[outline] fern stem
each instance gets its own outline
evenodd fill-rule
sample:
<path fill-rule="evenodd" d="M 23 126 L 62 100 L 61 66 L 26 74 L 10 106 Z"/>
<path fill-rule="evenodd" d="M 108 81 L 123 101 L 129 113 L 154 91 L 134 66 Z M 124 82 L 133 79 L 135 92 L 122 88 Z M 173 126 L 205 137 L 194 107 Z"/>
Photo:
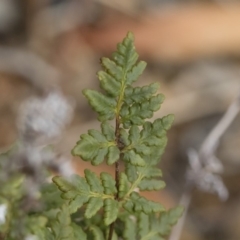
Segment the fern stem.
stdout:
<path fill-rule="evenodd" d="M 119 162 L 122 158 L 123 156 L 122 152 L 118 161 L 116 161 L 115 166 L 115 176 L 116 186 L 117 192 L 115 196 L 115 200 L 119 201 L 119 172 L 120 174 L 119 166 Z M 115 132 L 115 140 L 117 144 L 119 149 L 121 150 L 120 135 L 120 120 L 119 115 L 118 113 L 116 117 Z M 115 224 L 115 222 L 113 222 L 110 226 L 108 238 L 108 240 L 112 240 L 113 233 Z"/>
<path fill-rule="evenodd" d="M 108 240 L 112 240 L 113 233 L 114 229 L 115 222 L 113 222 L 110 226 L 109 234 L 108 239 Z"/>

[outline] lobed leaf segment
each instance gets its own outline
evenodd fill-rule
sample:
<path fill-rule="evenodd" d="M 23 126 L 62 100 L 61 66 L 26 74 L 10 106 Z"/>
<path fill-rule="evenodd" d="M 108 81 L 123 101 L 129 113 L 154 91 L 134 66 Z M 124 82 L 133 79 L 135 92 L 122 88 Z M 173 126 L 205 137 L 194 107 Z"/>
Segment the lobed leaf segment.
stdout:
<path fill-rule="evenodd" d="M 68 206 L 64 204 L 58 213 L 56 218 L 53 222 L 52 220 L 50 227 L 45 229 L 45 239 L 52 240 L 77 240 L 81 239 L 82 240 L 86 240 L 87 236 L 84 232 L 81 227 L 73 223 L 71 223 L 71 220 L 69 211 Z"/>
<path fill-rule="evenodd" d="M 124 234 L 124 239 L 129 240 L 135 239 L 144 240 L 163 240 L 170 232 L 173 225 L 175 225 L 180 216 L 182 215 L 183 209 L 182 207 L 177 207 L 169 210 L 160 214 L 161 215 L 148 215 L 144 213 L 141 213 L 134 217 L 129 217 L 125 219 L 124 220 L 125 226 L 123 236 Z"/>
<path fill-rule="evenodd" d="M 143 72 L 146 66 L 145 62 L 139 61 L 134 45 L 134 36 L 129 32 L 122 42 L 117 45 L 117 51 L 113 53 L 112 59 L 102 57 L 101 62 L 103 69 L 97 73 L 103 92 L 87 89 L 82 92 L 92 108 L 98 115 L 98 119 L 101 123 L 100 131 L 91 129 L 86 134 L 82 134 L 72 151 L 73 156 L 79 156 L 82 160 L 91 162 L 92 165 L 99 165 L 105 161 L 109 165 L 115 164 L 115 179 L 107 173 L 101 173 L 99 177 L 89 170 L 85 170 L 85 177 L 75 175 L 68 179 L 57 176 L 52 179 L 62 193 L 62 197 L 66 202 L 70 214 L 75 213 L 81 208 L 85 208 L 84 217 L 91 220 L 99 214 L 103 214 L 104 229 L 93 224 L 88 227 L 91 239 L 99 240 L 106 239 L 111 240 L 116 239 L 120 236 L 124 239 L 152 239 L 161 239 L 169 233 L 171 226 L 175 224 L 183 209 L 179 208 L 166 211 L 161 204 L 147 200 L 138 191 L 150 191 L 163 189 L 165 184 L 162 178 L 162 171 L 156 167 L 159 162 L 167 143 L 167 132 L 170 128 L 174 119 L 174 115 L 169 115 L 151 122 L 147 119 L 152 118 L 155 111 L 159 110 L 164 100 L 164 96 L 158 92 L 159 84 L 155 83 L 142 87 L 136 87 L 132 85 Z M 124 235 L 114 230 L 114 223 L 119 220 L 122 212 L 127 212 Z M 120 172 L 119 163 L 123 163 L 125 167 L 124 171 Z M 57 225 L 62 221 L 59 214 Z M 131 216 L 136 218 L 134 226 Z M 111 120 L 116 120 L 114 127 Z"/>

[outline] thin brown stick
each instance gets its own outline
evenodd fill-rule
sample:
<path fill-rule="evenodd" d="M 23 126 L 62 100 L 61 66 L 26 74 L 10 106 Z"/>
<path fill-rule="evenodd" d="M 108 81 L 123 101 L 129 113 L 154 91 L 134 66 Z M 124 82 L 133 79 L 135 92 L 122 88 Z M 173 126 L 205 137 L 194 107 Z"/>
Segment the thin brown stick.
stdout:
<path fill-rule="evenodd" d="M 113 222 L 110 226 L 109 234 L 108 239 L 108 240 L 112 240 L 113 233 L 114 229 L 115 222 Z"/>

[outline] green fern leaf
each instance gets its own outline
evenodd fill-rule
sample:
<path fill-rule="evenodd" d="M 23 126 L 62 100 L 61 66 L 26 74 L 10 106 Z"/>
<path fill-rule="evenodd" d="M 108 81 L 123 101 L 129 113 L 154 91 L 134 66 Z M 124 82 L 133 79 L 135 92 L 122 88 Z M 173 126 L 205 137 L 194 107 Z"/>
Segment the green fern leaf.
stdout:
<path fill-rule="evenodd" d="M 51 231 L 49 228 L 45 228 L 44 231 L 45 239 L 52 240 L 56 240 Z"/>
<path fill-rule="evenodd" d="M 60 212 L 57 214 L 57 218 L 56 221 L 51 223 L 51 225 L 52 235 L 55 237 L 52 239 L 57 240 L 63 240 L 74 239 L 74 234 L 73 230 L 71 226 L 71 221 L 68 208 L 66 205 L 63 205 Z"/>
<path fill-rule="evenodd" d="M 102 132 L 96 131 L 98 130 L 90 130 L 89 129 L 88 134 L 83 134 L 79 137 L 81 138 L 77 143 L 73 150 L 72 149 L 72 154 L 76 156 L 80 156 L 83 160 L 88 161 L 92 161 L 90 162 L 94 165 L 98 165 L 103 162 L 106 157 L 106 159 L 108 164 L 110 165 L 117 161 L 119 158 L 120 152 L 118 148 L 116 147 L 115 138 L 114 140 L 115 136 L 113 129 L 108 123 L 104 122 L 101 126 Z"/>
<path fill-rule="evenodd" d="M 142 101 L 150 99 L 151 96 L 156 93 L 159 87 L 159 83 L 153 83 L 147 86 L 141 87 L 134 87 L 136 88 L 130 87 L 130 86 L 126 88 L 125 93 L 125 97 L 124 101 L 129 105 L 135 103 L 133 102 L 137 103 L 144 102 Z"/>
<path fill-rule="evenodd" d="M 136 192 L 132 192 L 129 199 L 127 199 L 123 206 L 127 211 L 131 213 L 134 212 L 143 212 L 147 214 L 153 213 L 156 212 L 160 212 L 165 210 L 163 206 L 161 204 L 151 201 L 150 201 L 145 198 L 141 196 L 137 193 Z"/>
<path fill-rule="evenodd" d="M 139 128 L 135 125 L 134 125 L 130 128 L 129 133 L 129 140 L 132 145 L 137 143 L 139 141 L 140 137 L 140 132 Z"/>
<path fill-rule="evenodd" d="M 5 184 L 2 184 L 0 192 L 1 196 L 5 197 L 12 200 L 12 201 L 15 200 L 15 201 L 21 198 L 22 198 L 22 190 L 23 182 L 25 178 L 24 175 L 20 174 L 18 174 L 8 179 L 9 180 L 3 183 Z"/>
<path fill-rule="evenodd" d="M 155 225 L 150 218 L 143 214 L 151 214 L 165 211 L 162 205 L 148 200 L 134 191 L 138 188 L 140 191 L 147 190 L 157 190 L 162 189 L 166 184 L 158 178 L 162 177 L 162 171 L 157 169 L 156 165 L 164 151 L 167 142 L 166 131 L 170 128 L 174 118 L 172 114 L 152 122 L 145 122 L 145 119 L 152 117 L 154 112 L 159 109 L 164 100 L 163 94 L 156 94 L 160 85 L 155 83 L 142 87 L 132 87 L 131 85 L 142 73 L 146 67 L 146 63 L 142 61 L 138 62 L 138 57 L 134 45 L 134 38 L 132 33 L 128 33 L 122 42 L 117 45 L 117 51 L 113 53 L 113 59 L 101 58 L 101 64 L 104 70 L 97 72 L 101 87 L 106 93 L 105 95 L 93 90 L 84 90 L 84 93 L 93 109 L 99 114 L 98 118 L 102 122 L 101 131 L 89 130 L 87 134 L 83 134 L 80 140 L 73 150 L 73 154 L 79 156 L 86 161 L 91 161 L 92 165 L 97 165 L 101 163 L 106 159 L 107 164 L 111 165 L 120 159 L 124 161 L 125 165 L 125 173 L 121 173 L 116 188 L 116 181 L 108 173 L 101 173 L 100 178 L 90 171 L 85 171 L 85 178 L 78 179 L 73 188 L 61 183 L 59 187 L 63 192 L 62 197 L 67 199 L 69 204 L 69 209 L 76 209 L 80 202 L 80 206 L 86 204 L 85 218 L 93 218 L 100 209 L 103 208 L 104 218 L 105 225 L 109 225 L 118 218 L 120 205 L 131 214 L 142 213 L 142 220 L 138 223 L 135 219 L 135 225 L 139 224 L 140 233 L 138 235 L 127 227 L 123 237 L 126 239 L 135 239 L 139 236 L 146 240 L 162 239 L 159 232 L 154 230 L 153 234 L 148 235 L 149 230 L 151 232 L 155 229 Z M 117 125 L 121 124 L 116 130 L 106 121 L 116 118 Z M 98 234 L 99 228 L 93 228 L 93 235 L 101 240 L 104 235 Z M 133 220 L 128 218 L 127 223 Z"/>
<path fill-rule="evenodd" d="M 126 146 L 130 145 L 130 142 L 128 138 L 128 134 L 126 130 L 122 128 L 120 130 L 120 140 L 123 145 Z"/>
<path fill-rule="evenodd" d="M 162 176 L 162 173 L 160 169 L 156 168 L 156 163 L 158 162 L 163 150 L 158 147 L 152 147 L 152 152 L 148 156 L 144 156 L 144 159 L 146 163 L 146 165 L 142 167 L 140 166 L 133 166 L 133 165 L 129 163 L 125 164 L 126 172 L 127 177 L 129 181 L 132 184 L 129 191 L 128 191 L 127 195 L 129 195 L 133 192 L 135 188 L 139 188 L 139 190 L 157 190 L 163 188 L 165 185 L 164 181 L 157 179 Z"/>
<path fill-rule="evenodd" d="M 91 226 L 90 229 L 91 233 L 92 231 L 93 236 L 93 240 L 105 240 L 102 230 L 96 226 Z"/>
<path fill-rule="evenodd" d="M 64 200 L 60 197 L 61 193 L 58 189 L 56 185 L 53 183 L 47 183 L 42 186 L 41 191 L 42 196 L 41 197 L 41 201 L 44 202 L 45 210 L 46 211 L 53 210 L 51 211 L 58 209 L 64 204 Z M 55 215 L 54 216 L 55 218 Z"/>
<path fill-rule="evenodd" d="M 114 61 L 113 61 L 108 58 L 103 57 L 101 60 L 101 63 L 105 71 L 106 72 L 108 73 L 116 79 L 116 81 L 121 82 L 123 77 L 123 68 Z"/>
<path fill-rule="evenodd" d="M 115 131 L 113 127 L 108 123 L 110 122 L 103 122 L 101 125 L 102 132 L 108 141 L 110 142 L 115 140 Z"/>
<path fill-rule="evenodd" d="M 153 166 L 151 166 L 151 163 L 148 163 L 146 166 L 142 167 L 137 167 L 127 163 L 128 164 L 125 164 L 126 169 L 126 173 L 128 180 L 132 183 L 136 182 L 140 182 L 143 178 L 147 178 L 150 179 L 158 177 L 162 177 L 162 171 L 159 169 Z M 141 178 L 140 180 L 138 179 Z"/>
<path fill-rule="evenodd" d="M 113 199 L 105 199 L 104 202 L 104 221 L 105 225 L 109 225 L 116 220 L 117 216 L 118 216 L 119 206 L 119 202 Z"/>
<path fill-rule="evenodd" d="M 117 45 L 117 51 L 113 53 L 113 57 L 117 64 L 123 68 L 127 72 L 132 69 L 135 65 L 138 59 L 138 55 L 135 50 L 134 41 L 134 37 L 132 33 L 130 32 L 129 32 L 122 42 Z"/>
<path fill-rule="evenodd" d="M 85 232 L 84 232 L 80 226 L 74 223 L 71 223 L 71 226 L 73 230 L 74 236 L 74 240 L 87 240 L 87 236 Z"/>
<path fill-rule="evenodd" d="M 137 171 L 137 167 L 129 163 L 125 163 L 125 171 L 129 181 L 132 183 L 136 181 L 137 180 L 139 175 Z"/>
<path fill-rule="evenodd" d="M 172 114 L 170 114 L 162 118 L 162 125 L 165 130 L 169 130 L 171 127 L 174 120 L 174 115 Z"/>
<path fill-rule="evenodd" d="M 115 115 L 115 108 L 117 103 L 116 100 L 101 93 L 93 90 L 89 90 L 89 89 L 83 91 L 84 96 L 88 99 L 89 103 L 93 109 L 94 110 L 99 114 L 99 117 L 98 117 L 100 121 L 109 120 L 113 119 Z"/>
<path fill-rule="evenodd" d="M 173 115 L 169 115 L 161 119 L 156 119 L 153 123 L 147 122 L 144 123 L 141 131 L 139 135 L 139 131 L 138 127 L 134 126 L 131 127 L 129 133 L 129 141 L 132 143 L 125 147 L 127 149 L 135 149 L 137 153 L 140 153 L 144 155 L 149 155 L 150 152 L 155 152 L 155 149 L 151 148 L 153 147 L 157 147 L 163 151 L 167 143 L 166 132 L 170 127 L 174 119 Z M 167 125 L 167 130 L 166 127 L 166 123 Z M 131 140 L 134 138 L 134 141 Z"/>
<path fill-rule="evenodd" d="M 149 216 L 144 213 L 140 213 L 139 215 L 138 222 L 139 232 L 139 236 L 142 238 L 149 233 L 149 228 L 150 230 L 149 223 Z"/>
<path fill-rule="evenodd" d="M 119 184 L 119 197 L 122 198 L 128 193 L 129 189 L 130 188 L 128 179 L 126 174 L 122 172 L 120 175 Z"/>
<path fill-rule="evenodd" d="M 130 216 L 124 220 L 125 225 L 123 233 L 124 240 L 135 240 L 137 239 L 137 235 L 136 232 L 137 234 L 136 223 L 135 225 L 136 221 L 136 220 L 135 216 Z"/>
<path fill-rule="evenodd" d="M 125 103 L 122 108 L 120 113 L 122 122 L 124 127 L 128 129 L 129 123 L 129 122 L 133 124 L 140 125 L 144 124 L 144 119 L 150 118 L 153 117 L 153 113 L 159 109 L 164 100 L 164 96 L 162 94 L 158 94 L 158 95 L 152 97 L 139 103 L 133 103 L 130 107 L 129 105 Z"/>
<path fill-rule="evenodd" d="M 123 153 L 124 151 L 124 156 L 123 160 L 132 164 L 133 165 L 142 167 L 147 164 L 149 168 L 148 173 L 150 173 L 152 169 L 151 166 L 156 164 L 157 162 L 150 160 L 149 162 L 150 156 L 149 158 L 150 153 L 154 153 L 157 157 L 161 157 L 156 154 L 155 148 L 158 147 L 162 153 L 163 152 L 167 142 L 166 133 L 164 122 L 168 124 L 169 129 L 172 122 L 173 118 L 171 114 L 167 118 L 157 119 L 153 123 L 147 122 L 144 123 L 140 133 L 139 126 L 134 125 L 130 127 L 128 140 L 127 137 L 127 133 L 125 130 L 121 130 L 120 135 L 121 133 L 121 140 L 124 144 Z M 156 157 L 151 156 L 151 158 L 156 159 Z M 144 172 L 147 168 L 144 168 Z M 148 176 L 147 173 L 144 175 Z M 127 175 L 130 177 L 130 174 Z"/>
<path fill-rule="evenodd" d="M 103 89 L 108 93 L 114 97 L 117 97 L 119 95 L 120 91 L 121 83 L 118 81 L 112 76 L 108 73 L 103 71 L 99 71 L 98 73 L 98 77 L 100 81 L 100 85 L 102 89 Z"/>
<path fill-rule="evenodd" d="M 89 199 L 88 196 L 84 196 L 78 195 L 76 197 L 72 198 L 66 198 L 69 200 L 68 205 L 69 205 L 69 209 L 70 213 L 74 213 L 86 203 L 87 203 Z M 61 196 L 63 196 L 62 194 Z"/>
<path fill-rule="evenodd" d="M 111 146 L 110 148 L 109 146 L 107 158 L 107 163 L 108 165 L 112 165 L 114 163 L 118 160 L 120 155 L 120 151 L 117 146 Z"/>
<path fill-rule="evenodd" d="M 108 195 L 115 195 L 117 193 L 116 184 L 115 180 L 114 180 L 110 174 L 102 172 L 100 175 L 102 182 L 103 187 L 104 185 L 104 193 Z"/>
<path fill-rule="evenodd" d="M 115 181 L 110 174 L 105 173 L 101 173 L 101 181 L 96 175 L 96 174 L 87 169 L 85 171 L 85 179 L 77 175 L 73 175 L 71 179 L 64 179 L 63 177 L 55 176 L 52 181 L 57 185 L 59 189 L 63 192 L 61 196 L 68 201 L 70 212 L 73 213 L 84 204 L 86 204 L 85 218 L 90 218 L 93 216 L 104 206 L 104 221 L 106 225 L 110 224 L 116 219 L 118 211 L 118 202 L 114 200 L 115 195 L 117 191 L 115 185 Z"/>
<path fill-rule="evenodd" d="M 167 235 L 169 235 L 170 231 L 172 227 L 177 221 L 182 214 L 183 210 L 184 209 L 180 207 L 176 207 L 160 214 L 160 216 L 157 214 L 146 214 L 143 212 L 131 216 L 126 219 L 124 219 L 125 225 L 124 234 L 123 232 L 124 239 L 135 240 L 164 240 Z"/>
<path fill-rule="evenodd" d="M 47 218 L 43 216 L 31 215 L 32 216 L 28 216 L 25 221 L 26 221 L 26 233 L 27 237 L 29 235 L 37 236 L 37 239 L 41 240 L 45 240 L 46 239 L 46 235 L 44 229 L 46 226 L 48 220 Z M 56 215 L 55 216 L 56 218 Z"/>
<path fill-rule="evenodd" d="M 151 179 L 143 178 L 139 184 L 138 186 L 141 191 L 146 191 L 146 190 L 150 191 L 163 189 L 166 185 L 164 181 L 159 180 L 155 179 Z"/>
<path fill-rule="evenodd" d="M 103 200 L 98 198 L 90 198 L 90 200 L 88 202 L 85 213 L 85 217 L 87 218 L 91 218 L 93 216 L 102 208 L 103 204 Z"/>
<path fill-rule="evenodd" d="M 132 164 L 132 165 L 139 166 L 145 166 L 145 162 L 143 158 L 138 154 L 135 151 L 131 150 L 125 153 L 124 154 L 123 160 Z"/>
<path fill-rule="evenodd" d="M 157 227 L 158 231 L 161 236 L 165 236 L 169 234 L 173 225 L 175 225 L 182 214 L 184 209 L 183 208 L 179 206 L 180 207 L 173 208 L 168 211 L 161 214 L 159 218 L 159 223 Z"/>
<path fill-rule="evenodd" d="M 84 178 L 81 178 L 77 175 L 73 175 L 70 179 L 66 179 L 62 177 L 57 176 L 53 178 L 53 181 L 56 185 L 62 192 L 61 197 L 66 200 L 68 200 L 69 209 L 70 213 L 74 213 L 75 212 L 87 202 L 88 202 L 89 198 L 90 197 L 86 194 L 91 190 L 90 189 L 86 182 Z M 85 194 L 81 194 L 83 193 L 87 193 Z"/>
<path fill-rule="evenodd" d="M 103 193 L 104 189 L 100 180 L 95 173 L 89 170 L 90 169 L 85 169 L 85 176 L 86 180 L 90 187 L 90 190 L 93 192 Z"/>
<path fill-rule="evenodd" d="M 162 177 L 162 171 L 160 169 L 153 166 L 148 166 L 148 168 L 146 168 L 145 167 L 144 174 L 146 177 L 151 179 L 152 178 L 158 177 Z"/>
<path fill-rule="evenodd" d="M 138 79 L 141 74 L 142 74 L 145 69 L 147 64 L 145 63 L 147 62 L 141 61 L 137 64 L 137 65 L 133 67 L 131 71 L 127 74 L 127 84 L 130 85 Z"/>
<path fill-rule="evenodd" d="M 104 161 L 104 159 L 108 152 L 108 143 L 107 138 L 105 142 L 98 142 L 94 137 L 89 134 L 82 134 L 81 136 L 81 140 L 77 142 L 77 144 L 72 151 L 72 154 L 75 156 L 80 156 L 83 160 L 88 161 L 93 161 L 91 162 L 95 165 L 97 165 Z"/>

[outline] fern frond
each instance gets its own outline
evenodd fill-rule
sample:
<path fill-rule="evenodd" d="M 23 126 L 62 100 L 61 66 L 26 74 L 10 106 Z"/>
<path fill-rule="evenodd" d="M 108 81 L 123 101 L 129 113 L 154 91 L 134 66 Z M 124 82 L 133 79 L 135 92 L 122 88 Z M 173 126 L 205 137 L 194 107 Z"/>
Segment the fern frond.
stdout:
<path fill-rule="evenodd" d="M 170 232 L 171 228 L 177 221 L 179 219 L 183 212 L 183 208 L 181 207 L 177 207 L 161 213 L 160 215 L 156 214 L 152 214 L 148 215 L 142 212 L 138 214 L 130 216 L 126 219 L 124 219 L 125 224 L 124 233 L 124 240 L 164 240 L 166 236 L 168 236 Z"/>
<path fill-rule="evenodd" d="M 72 230 L 73 228 L 74 240 L 87 240 L 87 236 L 85 232 L 84 232 L 80 226 L 72 222 L 71 224 Z"/>
<path fill-rule="evenodd" d="M 126 82 L 129 86 L 130 85 L 138 79 L 141 74 L 142 74 L 145 69 L 147 64 L 145 63 L 147 62 L 141 61 L 139 62 L 133 67 L 131 71 L 127 73 L 127 78 L 126 76 L 127 80 Z"/>
<path fill-rule="evenodd" d="M 51 222 L 51 228 L 50 226 L 51 232 L 50 230 L 51 234 L 48 233 L 48 237 L 52 237 L 48 239 L 57 240 L 61 240 L 74 239 L 74 234 L 73 230 L 71 226 L 71 221 L 69 211 L 67 205 L 63 205 L 57 216 L 56 220 L 53 222 Z"/>
<path fill-rule="evenodd" d="M 125 225 L 123 233 L 124 240 L 136 240 L 137 238 L 137 234 L 136 221 L 136 217 L 132 215 L 129 216 L 125 219 L 124 220 Z"/>
<path fill-rule="evenodd" d="M 116 100 L 112 98 L 94 90 L 93 90 L 88 89 L 83 91 L 84 96 L 88 99 L 89 103 L 93 109 L 94 110 L 99 114 L 99 117 L 98 117 L 100 121 L 110 120 L 114 118 L 115 114 L 115 111 L 114 111 L 117 104 Z"/>
<path fill-rule="evenodd" d="M 145 157 L 145 162 L 148 162 L 147 163 L 144 167 L 136 166 L 131 165 L 133 164 L 127 163 L 125 164 L 126 170 L 126 174 L 129 181 L 130 183 L 131 181 L 131 186 L 127 194 L 127 195 L 131 194 L 134 190 L 136 188 L 140 188 L 138 189 L 142 191 L 149 190 L 157 190 L 161 189 L 165 187 L 165 183 L 158 177 L 162 177 L 162 173 L 160 169 L 158 169 L 155 165 L 155 163 L 159 161 L 160 155 L 162 154 L 162 150 L 157 147 L 155 147 L 155 151 L 152 153 Z"/>
<path fill-rule="evenodd" d="M 129 32 L 122 42 L 117 45 L 117 51 L 113 53 L 113 57 L 117 64 L 121 66 L 126 72 L 132 69 L 132 68 L 136 63 L 138 58 L 138 54 L 136 53 L 135 48 L 133 43 L 134 41 L 134 37 L 132 33 L 130 32 Z"/>
<path fill-rule="evenodd" d="M 125 233 L 119 235 L 125 239 L 140 239 L 144 240 L 149 239 L 153 240 L 157 239 L 161 239 L 161 233 L 153 231 L 155 225 L 148 215 L 155 214 L 155 218 L 160 213 L 165 211 L 164 207 L 158 203 L 150 201 L 138 194 L 135 190 L 158 190 L 163 188 L 166 184 L 161 180 L 162 174 L 161 170 L 156 168 L 167 142 L 166 132 L 171 126 L 174 119 L 173 115 L 169 115 L 160 119 L 156 119 L 153 123 L 144 121 L 153 116 L 153 113 L 159 109 L 164 100 L 164 95 L 157 93 L 159 86 L 158 82 L 142 87 L 135 87 L 131 86 L 138 78 L 146 67 L 146 63 L 142 61 L 138 61 L 138 57 L 134 45 L 134 38 L 132 33 L 128 33 L 121 43 L 117 44 L 117 51 L 113 53 L 113 59 L 101 58 L 101 64 L 104 69 L 97 73 L 103 93 L 92 90 L 84 90 L 83 93 L 91 106 L 98 114 L 98 119 L 102 122 L 101 131 L 89 130 L 87 134 L 83 134 L 72 151 L 73 155 L 79 156 L 86 161 L 90 161 L 93 165 L 97 165 L 101 163 L 105 160 L 110 165 L 116 162 L 116 182 L 108 173 L 101 173 L 100 178 L 88 170 L 85 170 L 85 179 L 75 175 L 75 180 L 71 181 L 58 177 L 53 178 L 55 183 L 63 193 L 62 197 L 68 200 L 70 211 L 74 212 L 85 204 L 85 218 L 90 219 L 87 228 L 90 228 L 92 233 L 91 237 L 97 240 L 101 240 L 109 237 L 113 240 L 115 235 L 108 236 L 109 229 L 106 227 L 117 220 L 123 212 L 128 212 L 126 223 Z M 105 227 L 96 227 L 95 223 L 91 220 L 95 218 L 97 212 L 102 208 L 103 210 L 103 220 Z M 134 217 L 128 217 L 141 212 L 143 215 L 138 227 L 138 214 L 134 224 L 130 226 Z M 166 228 L 172 224 L 168 217 L 164 217 L 161 223 Z M 125 165 L 125 172 L 117 174 L 119 170 L 118 165 L 121 160 Z M 111 126 L 108 121 L 115 118 L 116 122 L 116 130 Z M 118 211 L 122 208 L 127 211 Z M 113 225 L 110 226 L 111 230 L 113 230 Z"/>
<path fill-rule="evenodd" d="M 79 208 L 86 204 L 85 217 L 90 218 L 93 216 L 103 207 L 104 211 L 104 223 L 107 225 L 111 224 L 117 218 L 118 212 L 118 202 L 114 198 L 116 192 L 115 181 L 109 174 L 105 173 L 101 173 L 100 180 L 96 175 L 96 174 L 87 169 L 85 171 L 85 179 L 77 175 L 73 175 L 71 179 L 66 179 L 62 177 L 57 176 L 53 178 L 53 182 L 57 185 L 59 189 L 63 192 L 61 196 L 65 199 L 69 201 L 69 207 L 71 213 L 76 212 L 78 208 Z"/>
<path fill-rule="evenodd" d="M 79 137 L 81 138 L 77 143 L 73 150 L 72 149 L 72 154 L 76 156 L 80 156 L 83 160 L 88 161 L 92 161 L 90 162 L 94 165 L 98 165 L 103 162 L 106 157 L 106 162 L 110 165 L 117 161 L 119 158 L 120 152 L 115 142 L 115 136 L 113 128 L 108 122 L 103 122 L 101 125 L 101 129 L 102 131 L 100 132 L 96 130 L 90 130 L 89 129 L 88 134 L 83 134 Z"/>
<path fill-rule="evenodd" d="M 161 236 L 165 236 L 169 234 L 171 230 L 171 227 L 176 224 L 178 220 L 181 216 L 183 212 L 183 207 L 178 206 L 178 207 L 170 209 L 170 210 L 161 214 L 158 220 L 159 220 L 159 223 L 157 227 L 158 231 Z"/>
<path fill-rule="evenodd" d="M 24 175 L 18 174 L 10 178 L 9 178 L 7 182 L 4 182 L 4 184 L 2 184 L 0 191 L 0 195 L 3 196 L 8 199 L 11 199 L 11 201 L 15 200 L 15 201 L 21 198 L 22 196 L 23 183 L 25 179 Z"/>
<path fill-rule="evenodd" d="M 128 134 L 123 128 L 120 132 L 121 136 L 121 140 L 125 146 L 123 149 L 125 162 L 126 172 L 128 179 L 132 184 L 129 191 L 128 191 L 127 195 L 131 194 L 135 188 L 139 188 L 141 190 L 159 190 L 165 187 L 165 183 L 158 178 L 162 176 L 161 170 L 156 168 L 156 164 L 158 163 L 167 143 L 166 131 L 169 129 L 174 119 L 173 115 L 168 115 L 168 116 L 155 120 L 153 123 L 149 122 L 145 122 L 141 131 L 137 125 L 133 125 L 130 129 Z"/>
<path fill-rule="evenodd" d="M 101 63 L 103 70 L 98 72 L 98 77 L 100 81 L 100 85 L 102 89 L 106 91 L 107 94 L 103 94 L 93 90 L 84 90 L 83 93 L 88 100 L 93 109 L 98 113 L 98 119 L 101 121 L 110 120 L 114 118 L 119 112 L 123 103 L 124 93 L 127 86 L 132 84 L 142 73 L 146 66 L 145 62 L 141 61 L 137 63 L 138 58 L 138 54 L 136 52 L 134 44 L 134 38 L 132 33 L 128 33 L 122 42 L 118 44 L 117 51 L 113 53 L 113 59 L 111 60 L 107 58 L 102 58 Z"/>
<path fill-rule="evenodd" d="M 154 123 L 146 122 L 143 124 L 143 128 L 140 133 L 139 127 L 135 125 L 131 126 L 131 127 L 128 134 L 123 128 L 120 132 L 120 138 L 122 142 L 125 146 L 124 145 L 123 151 L 124 155 L 123 160 L 133 165 L 144 167 L 147 163 L 152 162 L 151 165 L 157 164 L 148 159 L 150 153 L 155 152 L 155 147 L 160 148 L 162 152 L 167 144 L 166 130 L 170 128 L 171 124 L 173 121 L 173 115 L 169 115 L 160 119 L 158 119 L 153 122 Z M 126 137 L 129 133 L 129 138 Z"/>
<path fill-rule="evenodd" d="M 141 155 L 136 153 L 134 150 L 130 150 L 124 153 L 124 155 L 123 160 L 130 163 L 131 164 L 137 166 L 145 166 L 145 162 Z"/>
<path fill-rule="evenodd" d="M 145 119 L 153 117 L 153 113 L 158 110 L 160 109 L 160 107 L 164 100 L 164 96 L 162 94 L 158 94 L 158 95 L 152 97 L 139 103 L 134 103 L 130 106 L 126 103 L 124 103 L 120 112 L 121 120 L 122 123 L 125 128 L 129 128 L 132 124 L 139 125 L 143 125 Z"/>
<path fill-rule="evenodd" d="M 159 83 L 153 83 L 147 86 L 140 87 L 136 87 L 128 86 L 125 91 L 125 97 L 124 101 L 129 105 L 135 103 L 139 103 L 144 101 L 150 99 L 151 96 L 156 93 L 159 87 Z"/>
<path fill-rule="evenodd" d="M 41 189 L 41 201 L 44 202 L 44 210 L 45 210 L 44 214 L 49 214 L 48 210 L 49 211 L 53 212 L 55 210 L 59 210 L 60 207 L 64 204 L 64 200 L 60 197 L 61 193 L 58 189 L 56 185 L 53 183 L 47 183 L 43 185 Z M 55 214 L 54 215 L 55 217 Z"/>
<path fill-rule="evenodd" d="M 119 184 L 119 198 L 123 198 L 128 192 L 130 188 L 130 185 L 126 174 L 122 172 L 120 175 Z"/>
<path fill-rule="evenodd" d="M 138 186 L 141 191 L 150 191 L 163 189 L 166 185 L 164 181 L 156 179 L 153 179 L 143 178 L 139 184 Z"/>
<path fill-rule="evenodd" d="M 165 208 L 159 203 L 158 203 L 148 200 L 137 193 L 136 192 L 132 192 L 128 199 L 125 200 L 127 201 L 123 203 L 123 205 L 124 209 L 131 213 L 136 212 L 143 212 L 147 214 L 160 212 L 165 210 Z"/>
<path fill-rule="evenodd" d="M 104 235 L 102 231 L 99 227 L 95 226 L 91 226 L 89 230 L 92 232 L 93 236 L 93 240 L 105 240 Z"/>
<path fill-rule="evenodd" d="M 110 96 L 117 97 L 119 95 L 120 91 L 121 83 L 108 73 L 104 71 L 99 71 L 98 73 L 98 77 L 100 81 L 100 84 L 101 88 L 105 90 Z"/>
<path fill-rule="evenodd" d="M 28 216 L 26 220 L 26 229 L 27 235 L 30 235 L 37 236 L 37 239 L 41 240 L 45 240 L 46 238 L 46 236 L 44 228 L 46 228 L 46 227 L 48 220 L 47 218 L 43 216 L 31 215 L 32 216 Z"/>

